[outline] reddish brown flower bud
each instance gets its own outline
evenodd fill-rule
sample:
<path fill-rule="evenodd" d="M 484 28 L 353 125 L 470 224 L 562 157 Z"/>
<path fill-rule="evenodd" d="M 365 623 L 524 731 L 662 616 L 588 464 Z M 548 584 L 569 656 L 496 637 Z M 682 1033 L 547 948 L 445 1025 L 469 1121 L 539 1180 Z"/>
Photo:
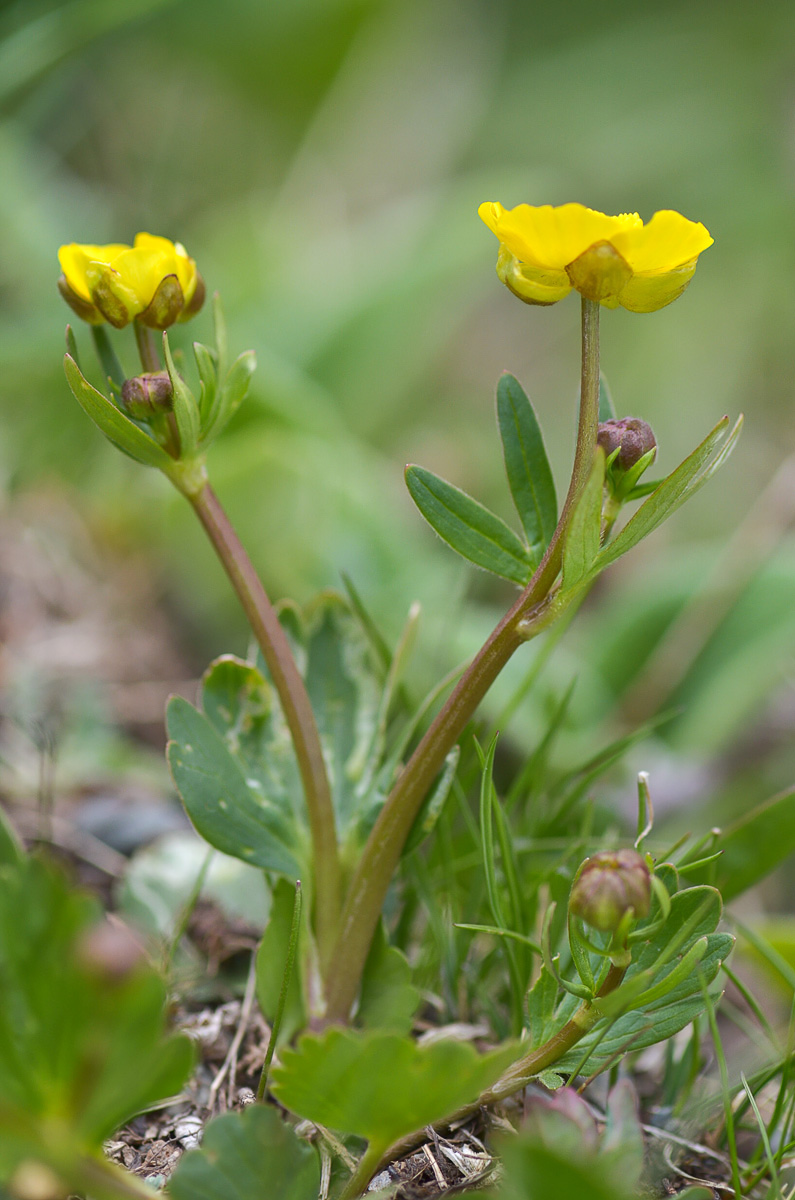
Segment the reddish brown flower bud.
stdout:
<path fill-rule="evenodd" d="M 650 908 L 651 888 L 650 873 L 644 857 L 634 850 L 623 849 L 613 852 L 600 852 L 585 860 L 573 884 L 569 900 L 569 911 L 592 927 L 605 932 L 615 932 L 627 912 L 631 909 L 636 919 L 647 917 Z"/>
<path fill-rule="evenodd" d="M 613 419 L 598 425 L 597 443 L 604 449 L 606 456 L 610 456 L 615 450 L 619 451 L 613 465 L 623 470 L 627 470 L 633 466 L 645 455 L 656 447 L 656 439 L 650 426 L 643 420 L 636 418 Z"/>
<path fill-rule="evenodd" d="M 173 389 L 168 373 L 163 371 L 140 375 L 124 381 L 121 391 L 121 402 L 126 411 L 135 419 L 144 421 L 148 420 L 157 412 L 171 411 L 173 404 Z"/>

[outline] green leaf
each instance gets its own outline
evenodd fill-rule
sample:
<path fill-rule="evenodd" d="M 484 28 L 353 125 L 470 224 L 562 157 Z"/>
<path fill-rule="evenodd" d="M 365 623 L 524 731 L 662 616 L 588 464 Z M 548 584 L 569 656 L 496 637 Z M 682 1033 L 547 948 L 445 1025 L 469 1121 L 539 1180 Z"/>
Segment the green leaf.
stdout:
<path fill-rule="evenodd" d="M 383 732 L 379 722 L 381 686 L 379 666 L 374 661 L 369 641 L 343 598 L 328 591 L 307 607 L 300 621 L 300 637 L 306 684 L 323 748 L 341 839 L 357 827 L 363 813 L 369 813 L 382 799 L 377 786 L 377 772 L 383 752 Z"/>
<path fill-rule="evenodd" d="M 317 1153 L 310 1145 L 298 1139 L 292 1129 L 271 1106 L 252 1105 L 240 1113 L 226 1114 L 209 1123 L 205 1131 L 201 1147 L 184 1154 L 168 1184 L 168 1194 L 172 1200 L 264 1200 L 316 1200 L 319 1191 L 320 1171 Z"/>
<path fill-rule="evenodd" d="M 563 555 L 563 575 L 561 595 L 574 591 L 590 574 L 599 552 L 605 465 L 605 457 L 601 448 L 596 448 L 593 466 L 587 483 L 579 499 L 564 538 Z"/>
<path fill-rule="evenodd" d="M 224 739 L 216 730 L 210 720 L 181 697 L 173 697 L 167 707 L 168 758 L 174 780 L 189 816 L 196 829 L 211 845 L 248 863 L 280 873 L 292 879 L 300 877 L 300 834 L 292 814 L 268 793 L 261 778 L 248 778 Z"/>
<path fill-rule="evenodd" d="M 204 441 L 208 422 L 211 418 L 216 403 L 217 385 L 217 374 L 215 357 L 211 349 L 198 342 L 194 342 L 193 349 L 200 380 L 199 412 L 200 416 L 201 437 Z"/>
<path fill-rule="evenodd" d="M 68 353 L 64 359 L 64 367 L 68 383 L 75 397 L 90 418 L 113 444 L 139 462 L 169 472 L 173 465 L 173 461 L 164 449 L 127 417 L 109 400 L 88 383 L 79 370 L 73 358 Z"/>
<path fill-rule="evenodd" d="M 604 374 L 600 370 L 599 391 L 599 401 L 598 422 L 603 423 L 607 421 L 616 419 L 616 411 L 612 396 L 611 390 Z"/>
<path fill-rule="evenodd" d="M 741 817 L 720 834 L 716 847 L 721 853 L 716 861 L 690 876 L 693 882 L 713 882 L 727 903 L 762 880 L 795 851 L 795 788 L 772 798 Z"/>
<path fill-rule="evenodd" d="M 267 1020 L 272 1022 L 277 1010 L 288 952 L 295 899 L 295 886 L 287 880 L 279 878 L 273 887 L 271 913 L 257 953 L 256 964 L 256 986 L 258 1002 Z M 302 928 L 291 980 L 288 985 L 285 1005 L 279 1037 L 280 1042 L 289 1041 L 295 1033 L 306 1026 L 306 1006 L 303 995 L 302 938 L 305 932 Z"/>
<path fill-rule="evenodd" d="M 181 700 L 169 712 L 172 771 L 193 824 L 212 845 L 249 863 L 279 871 L 293 880 L 305 873 L 309 854 L 309 835 L 302 784 L 286 720 L 261 658 L 256 665 L 227 655 L 212 663 L 203 680 L 201 699 L 204 716 Z M 302 612 L 294 606 L 283 606 L 279 616 L 290 640 L 312 704 L 327 769 L 340 839 L 352 853 L 369 831 L 394 776 L 396 764 L 385 760 L 385 710 L 394 678 L 391 672 L 386 678 L 360 622 L 340 596 L 325 592 Z M 449 766 L 437 788 L 448 785 Z"/>
<path fill-rule="evenodd" d="M 279 1102 L 298 1115 L 338 1131 L 366 1137 L 372 1146 L 384 1149 L 402 1137 L 444 1118 L 460 1107 L 475 1100 L 481 1091 L 491 1085 L 518 1054 L 514 1044 L 480 1057 L 471 1045 L 448 1038 L 420 1046 L 411 1039 L 380 1032 L 359 1033 L 334 1027 L 319 1035 L 305 1034 L 294 1049 L 282 1049 L 281 1064 L 272 1071 L 272 1090 Z"/>
<path fill-rule="evenodd" d="M 101 325 L 91 325 L 92 340 L 106 378 L 110 380 L 120 390 L 125 380 L 125 374 L 105 326 Z"/>
<path fill-rule="evenodd" d="M 411 968 L 404 954 L 397 948 L 389 944 L 382 920 L 376 929 L 363 973 L 358 1013 L 358 1020 L 364 1028 L 399 1034 L 408 1034 L 412 1027 L 413 1017 L 421 999 L 419 990 L 413 985 Z"/>
<path fill-rule="evenodd" d="M 246 351 L 235 360 L 222 384 L 217 388 L 214 405 L 208 411 L 208 415 L 202 430 L 202 443 L 207 444 L 216 438 L 237 410 L 247 394 L 251 378 L 256 366 L 256 357 L 253 351 Z"/>
<path fill-rule="evenodd" d="M 173 391 L 173 410 L 180 438 L 180 453 L 182 457 L 191 458 L 195 453 L 198 446 L 200 417 L 198 404 L 192 392 L 175 367 L 170 349 L 168 333 L 163 331 L 163 348 L 166 365 Z"/>
<path fill-rule="evenodd" d="M 602 549 L 595 565 L 595 573 L 601 571 L 645 538 L 698 490 L 728 457 L 735 445 L 742 426 L 742 417 L 738 419 L 720 450 L 715 453 L 728 428 L 728 417 L 724 417 L 697 448 L 681 463 L 679 467 L 661 482 L 611 543 Z"/>
<path fill-rule="evenodd" d="M 538 564 L 553 535 L 557 522 L 557 502 L 553 477 L 544 446 L 541 430 L 531 403 L 516 378 L 507 372 L 500 377 L 497 390 L 497 413 L 508 481 L 512 496 L 526 535 L 534 565 Z"/>
<path fill-rule="evenodd" d="M 555 1018 L 557 1003 L 560 993 L 560 987 L 545 965 L 542 965 L 539 975 L 529 992 L 526 1000 L 531 1038 L 531 1047 L 535 1049 L 544 1044 L 561 1025 Z"/>
<path fill-rule="evenodd" d="M 531 575 L 534 563 L 527 549 L 517 536 L 501 519 L 465 493 L 432 473 L 418 466 L 410 465 L 405 474 L 407 486 L 412 498 L 422 514 L 438 535 L 458 553 L 476 565 L 516 584 L 524 585 Z"/>
<path fill-rule="evenodd" d="M 185 1036 L 165 1036 L 166 989 L 159 977 L 145 964 L 120 977 L 105 974 L 100 966 L 88 966 L 77 948 L 90 928 L 103 917 L 95 901 L 71 889 L 57 871 L 33 857 L 13 866 L 0 866 L 0 1104 L 0 1178 L 7 1178 L 21 1156 L 40 1154 L 43 1162 L 54 1162 L 53 1128 L 61 1130 L 58 1142 L 75 1154 L 96 1153 L 109 1135 L 135 1113 L 180 1090 L 194 1062 L 193 1046 Z M 26 1128 L 34 1131 L 21 1145 L 16 1131 Z"/>
<path fill-rule="evenodd" d="M 734 944 L 730 934 L 715 933 L 722 911 L 720 895 L 714 888 L 695 886 L 676 893 L 671 898 L 671 909 L 665 924 L 645 942 L 638 942 L 623 985 L 629 1002 L 638 1003 L 632 988 L 633 981 L 647 977 L 650 1002 L 618 1016 L 611 1011 L 613 998 L 609 996 L 599 1003 L 610 1013 L 553 1066 L 571 1071 L 579 1068 L 587 1052 L 591 1051 L 585 1069 L 590 1072 L 600 1068 L 613 1056 L 630 1048 L 637 1050 L 664 1040 L 678 1032 L 704 1011 L 704 1003 L 701 982 L 712 983 Z M 681 959 L 695 943 L 705 937 L 708 945 L 696 969 L 681 980 L 674 974 L 675 983 L 667 993 L 661 995 L 660 983 L 675 972 Z M 565 997 L 554 1018 L 559 1028 L 576 1006 L 576 1000 Z M 654 925 L 655 917 L 651 916 L 637 926 L 639 931 Z"/>

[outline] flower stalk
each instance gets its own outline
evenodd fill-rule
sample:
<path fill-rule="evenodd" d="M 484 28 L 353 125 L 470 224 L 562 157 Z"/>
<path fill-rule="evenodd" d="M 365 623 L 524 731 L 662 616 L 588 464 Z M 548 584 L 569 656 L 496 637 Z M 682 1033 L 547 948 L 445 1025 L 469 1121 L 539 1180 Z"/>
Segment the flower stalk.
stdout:
<path fill-rule="evenodd" d="M 219 558 L 241 603 L 255 637 L 261 649 L 288 723 L 305 794 L 313 849 L 314 923 L 322 972 L 326 968 L 336 934 L 340 904 L 340 867 L 333 805 L 317 727 L 307 692 L 280 621 L 252 563 L 212 488 L 206 481 L 200 490 L 187 496 Z"/>
<path fill-rule="evenodd" d="M 599 397 L 599 302 L 582 297 L 581 386 L 577 444 L 569 489 L 554 535 L 530 583 L 481 648 L 415 750 L 385 802 L 364 849 L 345 901 L 337 940 L 326 981 L 327 1019 L 346 1021 L 355 1002 L 364 965 L 386 894 L 415 818 L 446 757 L 463 732 L 487 691 L 519 646 L 546 628 L 550 595 L 561 568 L 565 536 L 575 508 L 590 475 L 597 433 Z"/>

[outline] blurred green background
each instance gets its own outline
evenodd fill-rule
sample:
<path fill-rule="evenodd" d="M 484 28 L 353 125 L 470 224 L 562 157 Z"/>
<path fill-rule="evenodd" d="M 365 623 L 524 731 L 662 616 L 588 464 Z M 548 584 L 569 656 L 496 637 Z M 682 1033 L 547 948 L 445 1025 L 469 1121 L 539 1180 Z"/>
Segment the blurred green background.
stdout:
<path fill-rule="evenodd" d="M 673 706 L 678 714 L 631 763 L 649 769 L 662 806 L 707 804 L 706 818 L 723 819 L 793 780 L 792 644 L 795 633 L 793 347 L 795 250 L 795 9 L 790 0 L 704 0 L 700 3 L 472 0 L 20 0 L 0 11 L 0 464 L 7 512 L 41 491 L 76 509 L 98 543 L 116 554 L 145 556 L 196 664 L 246 642 L 236 605 L 190 513 L 162 480 L 106 446 L 69 396 L 60 365 L 67 310 L 55 291 L 57 246 L 66 241 L 130 241 L 139 229 L 182 240 L 224 302 L 233 350 L 254 347 L 260 360 L 252 397 L 211 456 L 214 481 L 273 594 L 303 601 L 347 572 L 392 639 L 415 598 L 425 610 L 415 675 L 418 689 L 474 649 L 511 593 L 458 563 L 415 514 L 400 477 L 405 461 L 419 461 L 510 517 L 494 420 L 494 383 L 502 368 L 516 373 L 538 406 L 562 496 L 572 453 L 578 371 L 578 305 L 574 298 L 545 310 L 522 306 L 494 275 L 496 241 L 476 216 L 480 201 L 555 203 L 577 200 L 608 212 L 674 208 L 707 225 L 715 239 L 684 298 L 657 314 L 603 313 L 603 364 L 620 414 L 643 416 L 657 431 L 660 470 L 671 470 L 723 413 L 746 412 L 746 432 L 730 464 L 693 503 L 603 581 L 510 727 L 519 748 L 531 748 L 550 706 L 575 676 L 578 681 L 561 756 Z M 495 713 L 525 673 L 536 649 L 517 660 L 494 700 Z M 210 317 L 204 312 L 176 338 L 210 340 Z M 116 337 L 132 371 L 130 330 Z"/>

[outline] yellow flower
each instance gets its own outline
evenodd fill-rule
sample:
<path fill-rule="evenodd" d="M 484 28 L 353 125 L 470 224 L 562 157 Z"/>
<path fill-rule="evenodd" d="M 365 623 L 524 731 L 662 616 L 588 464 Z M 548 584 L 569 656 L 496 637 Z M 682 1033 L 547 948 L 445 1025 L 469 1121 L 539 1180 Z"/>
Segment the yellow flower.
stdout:
<path fill-rule="evenodd" d="M 496 272 L 509 289 L 526 303 L 549 305 L 565 297 L 574 288 L 587 298 L 613 309 L 619 305 L 636 312 L 652 312 L 668 304 L 682 293 L 695 272 L 698 255 L 714 242 L 705 227 L 669 210 L 658 211 L 645 226 L 637 214 L 606 215 L 574 202 L 556 207 L 521 204 L 507 211 L 499 202 L 485 202 L 478 209 L 480 217 L 501 241 Z"/>
<path fill-rule="evenodd" d="M 122 328 L 135 318 L 152 328 L 165 329 L 179 319 L 184 321 L 199 311 L 204 299 L 204 284 L 194 262 L 180 243 L 146 233 L 138 233 L 132 247 L 126 244 L 92 245 L 71 243 L 60 247 L 58 256 L 63 273 L 58 283 L 61 294 L 81 318 L 96 325 L 105 320 L 117 328 Z"/>

